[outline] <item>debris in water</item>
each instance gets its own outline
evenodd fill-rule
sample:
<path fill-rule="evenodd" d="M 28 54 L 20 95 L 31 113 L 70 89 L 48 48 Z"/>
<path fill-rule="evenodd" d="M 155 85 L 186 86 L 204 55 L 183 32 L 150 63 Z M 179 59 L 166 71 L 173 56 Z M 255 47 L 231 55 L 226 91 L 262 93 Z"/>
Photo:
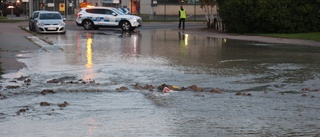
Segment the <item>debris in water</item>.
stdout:
<path fill-rule="evenodd" d="M 42 96 L 43 95 L 52 93 L 56 93 L 51 89 L 43 89 L 45 90 L 41 91 Z"/>
<path fill-rule="evenodd" d="M 17 85 L 16 85 L 9 85 L 5 87 L 8 89 L 16 89 L 21 87 Z"/>
<path fill-rule="evenodd" d="M 25 76 L 21 76 L 18 78 L 14 78 L 20 81 L 23 81 L 27 79 L 29 77 Z"/>
<path fill-rule="evenodd" d="M 122 87 L 116 89 L 117 91 L 121 91 L 130 90 L 126 87 L 124 86 L 120 86 Z"/>
<path fill-rule="evenodd" d="M 154 86 L 152 85 L 147 84 L 144 86 L 139 85 L 141 84 L 136 83 L 134 86 L 135 89 L 139 89 L 140 90 L 145 89 L 146 90 L 153 91 L 154 90 Z"/>
<path fill-rule="evenodd" d="M 210 92 L 215 93 L 221 94 L 222 92 L 222 90 L 218 88 L 213 88 L 215 89 L 210 90 Z"/>
<path fill-rule="evenodd" d="M 25 108 L 21 109 L 15 113 L 18 115 L 22 114 L 20 113 L 24 113 L 28 110 L 30 110 L 28 108 Z"/>
<path fill-rule="evenodd" d="M 238 92 L 234 95 L 241 96 L 252 96 L 252 94 L 250 93 L 244 93 Z"/>
<path fill-rule="evenodd" d="M 58 104 L 59 107 L 66 107 L 68 104 L 65 100 L 64 103 Z"/>
<path fill-rule="evenodd" d="M 50 106 L 50 103 L 46 102 L 40 102 L 40 106 Z"/>
<path fill-rule="evenodd" d="M 169 93 L 170 92 L 170 88 L 166 87 L 164 87 L 163 92 L 165 93 Z"/>
<path fill-rule="evenodd" d="M 193 85 L 188 87 L 194 91 L 201 92 L 205 91 L 203 90 L 205 89 L 197 87 L 196 85 Z"/>

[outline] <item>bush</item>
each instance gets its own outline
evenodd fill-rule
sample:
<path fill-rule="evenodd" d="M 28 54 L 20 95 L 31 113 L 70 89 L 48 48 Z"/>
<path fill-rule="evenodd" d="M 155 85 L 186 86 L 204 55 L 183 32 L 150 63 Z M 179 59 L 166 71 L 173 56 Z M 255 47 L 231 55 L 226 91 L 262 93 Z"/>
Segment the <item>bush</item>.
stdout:
<path fill-rule="evenodd" d="M 218 0 L 219 12 L 220 17 L 222 18 L 228 32 L 245 33 L 259 32 L 260 33 L 283 33 L 306 32 L 312 32 L 320 30 L 319 23 L 320 25 L 320 0 L 255 0 Z"/>

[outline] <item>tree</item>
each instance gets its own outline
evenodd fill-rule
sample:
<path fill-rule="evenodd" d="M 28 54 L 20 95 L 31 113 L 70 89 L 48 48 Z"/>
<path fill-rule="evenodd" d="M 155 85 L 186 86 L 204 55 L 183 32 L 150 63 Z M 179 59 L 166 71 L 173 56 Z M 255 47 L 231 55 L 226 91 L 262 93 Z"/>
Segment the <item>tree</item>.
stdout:
<path fill-rule="evenodd" d="M 216 1 L 217 0 L 200 0 L 201 6 L 200 6 L 205 12 L 205 17 L 207 21 L 207 27 L 209 28 L 213 28 L 214 24 L 214 14 L 213 7 L 217 4 Z"/>

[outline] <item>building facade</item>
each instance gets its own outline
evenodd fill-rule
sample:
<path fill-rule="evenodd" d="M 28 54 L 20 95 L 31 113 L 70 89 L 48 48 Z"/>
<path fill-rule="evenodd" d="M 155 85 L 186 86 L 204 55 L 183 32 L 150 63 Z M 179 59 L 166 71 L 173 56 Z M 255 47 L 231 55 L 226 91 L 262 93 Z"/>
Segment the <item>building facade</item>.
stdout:
<path fill-rule="evenodd" d="M 188 13 L 188 14 L 197 15 L 203 15 L 205 14 L 204 10 L 200 8 L 200 4 L 199 0 L 87 0 L 86 2 L 90 5 L 104 6 L 108 6 L 120 8 L 127 8 L 129 9 L 131 14 L 145 14 L 166 15 L 177 15 L 181 5 L 185 8 Z M 214 11 L 216 12 L 216 7 L 214 7 Z M 85 0 L 79 0 L 81 2 L 80 3 Z"/>
<path fill-rule="evenodd" d="M 63 15 L 70 15 L 75 14 L 79 11 L 81 2 L 85 2 L 89 5 L 96 6 L 107 6 L 121 8 L 126 8 L 130 10 L 130 14 L 135 14 L 158 15 L 177 15 L 181 5 L 186 9 L 188 15 L 203 15 L 205 14 L 204 10 L 200 8 L 200 4 L 199 0 L 28 0 L 25 4 L 29 6 L 25 8 L 30 12 L 29 15 L 36 10 L 42 10 L 59 11 Z M 214 7 L 213 10 L 216 15 L 216 7 Z"/>

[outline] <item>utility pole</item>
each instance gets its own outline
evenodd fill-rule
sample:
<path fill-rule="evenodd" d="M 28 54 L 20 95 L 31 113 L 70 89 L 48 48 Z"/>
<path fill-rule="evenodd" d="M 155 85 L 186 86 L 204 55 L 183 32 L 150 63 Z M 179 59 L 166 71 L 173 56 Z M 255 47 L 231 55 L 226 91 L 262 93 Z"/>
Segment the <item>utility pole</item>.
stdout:
<path fill-rule="evenodd" d="M 32 17 L 33 9 L 33 0 L 29 0 L 29 17 Z"/>

